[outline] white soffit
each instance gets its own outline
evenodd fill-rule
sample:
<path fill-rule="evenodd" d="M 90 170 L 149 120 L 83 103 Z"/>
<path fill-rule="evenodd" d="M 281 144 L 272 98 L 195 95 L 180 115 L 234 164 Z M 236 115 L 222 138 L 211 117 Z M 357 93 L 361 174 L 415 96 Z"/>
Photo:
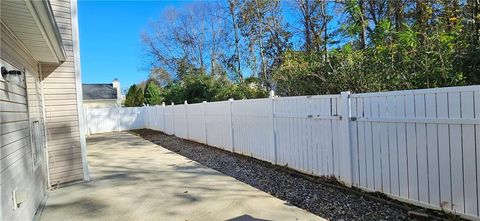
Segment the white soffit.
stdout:
<path fill-rule="evenodd" d="M 0 13 L 2 22 L 6 25 L 21 42 L 36 60 L 42 63 L 60 63 L 65 61 L 66 56 L 64 51 L 59 32 L 50 10 L 49 3 L 45 1 L 13 0 L 1 0 L 1 9 Z"/>

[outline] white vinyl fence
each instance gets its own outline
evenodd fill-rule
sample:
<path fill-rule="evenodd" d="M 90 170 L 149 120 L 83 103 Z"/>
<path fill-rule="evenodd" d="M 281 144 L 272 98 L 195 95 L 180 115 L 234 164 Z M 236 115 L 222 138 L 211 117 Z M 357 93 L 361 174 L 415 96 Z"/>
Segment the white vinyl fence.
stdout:
<path fill-rule="evenodd" d="M 344 92 L 339 95 L 285 97 L 192 104 L 154 106 L 138 108 L 87 109 L 88 133 L 97 133 L 142 128 L 149 128 L 237 153 L 246 155 L 276 164 L 283 165 L 302 172 L 320 176 L 334 176 L 343 183 L 369 191 L 378 191 L 394 198 L 430 208 L 452 211 L 470 218 L 480 218 L 480 169 L 478 164 L 480 157 L 480 86 L 446 88 L 355 94 Z"/>
<path fill-rule="evenodd" d="M 122 108 L 118 107 L 114 107 L 110 108 L 85 108 L 86 128 L 86 133 L 88 134 L 103 133 L 108 132 L 121 131 L 133 129 L 138 129 L 145 128 L 145 108 L 141 107 Z"/>

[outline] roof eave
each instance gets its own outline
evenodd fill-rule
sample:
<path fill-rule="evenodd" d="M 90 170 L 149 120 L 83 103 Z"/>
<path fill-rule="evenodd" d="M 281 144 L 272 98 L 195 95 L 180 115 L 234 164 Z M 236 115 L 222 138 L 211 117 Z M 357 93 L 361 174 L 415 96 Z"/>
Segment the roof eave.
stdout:
<path fill-rule="evenodd" d="M 58 61 L 57 63 L 62 63 L 66 60 L 67 56 L 64 47 L 60 32 L 54 17 L 53 11 L 49 2 L 49 1 L 45 0 L 37 1 L 33 1 L 25 0 L 26 3 L 32 14 L 36 16 L 37 20 L 37 24 L 42 31 L 42 33 L 50 46 L 53 53 L 55 54 Z"/>

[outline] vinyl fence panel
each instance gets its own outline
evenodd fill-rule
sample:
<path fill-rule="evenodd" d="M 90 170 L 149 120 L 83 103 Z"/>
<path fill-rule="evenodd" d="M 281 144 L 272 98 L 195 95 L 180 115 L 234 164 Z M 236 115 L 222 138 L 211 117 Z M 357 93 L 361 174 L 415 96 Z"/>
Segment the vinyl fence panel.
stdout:
<path fill-rule="evenodd" d="M 205 117 L 205 113 L 204 109 L 205 105 L 204 103 L 196 103 L 198 104 L 193 104 L 187 105 L 187 117 L 188 125 L 187 129 L 188 133 L 188 139 L 198 142 L 202 143 L 206 143 L 206 132 Z"/>
<path fill-rule="evenodd" d="M 149 129 L 153 129 L 155 128 L 156 120 L 154 120 L 155 111 L 153 107 L 145 107 L 145 127 Z"/>
<path fill-rule="evenodd" d="M 145 128 L 145 112 L 143 107 L 131 107 L 129 108 L 118 108 L 119 110 L 118 115 L 119 113 L 119 120 L 118 118 L 119 126 L 119 130 L 121 131 L 135 129 L 140 129 Z"/>
<path fill-rule="evenodd" d="M 165 107 L 164 105 L 162 106 L 155 106 L 155 118 L 153 118 L 157 120 L 154 120 L 156 124 L 154 129 L 160 131 L 165 131 L 165 115 L 164 113 Z"/>
<path fill-rule="evenodd" d="M 253 99 L 251 100 L 243 100 L 233 101 L 232 116 L 234 147 L 235 152 L 267 161 L 273 163 L 275 162 L 274 134 L 273 121 L 273 99 Z"/>
<path fill-rule="evenodd" d="M 119 126 L 118 122 L 119 118 L 119 108 L 88 108 L 85 112 L 87 116 L 87 123 L 88 121 L 87 132 L 88 134 L 103 133 L 108 132 L 119 131 Z"/>
<path fill-rule="evenodd" d="M 232 116 L 231 112 L 232 102 L 226 101 L 219 102 L 205 103 L 206 131 L 206 140 L 207 144 L 216 147 L 231 151 L 233 151 L 232 123 Z"/>
<path fill-rule="evenodd" d="M 352 167 L 354 175 L 354 185 L 364 189 L 383 192 L 391 196 L 396 196 L 408 201 L 465 214 L 474 217 L 478 217 L 479 211 L 478 183 L 477 178 L 480 173 L 478 166 L 478 129 L 479 121 L 478 108 L 480 96 L 480 87 L 476 86 L 463 87 L 357 94 L 351 95 L 353 110 L 352 115 L 356 120 L 351 124 L 352 130 L 357 132 L 352 134 L 352 152 L 356 153 L 357 160 Z"/>
<path fill-rule="evenodd" d="M 277 144 L 277 163 L 281 165 L 287 165 L 290 167 L 307 173 L 319 175 L 339 175 L 339 148 L 340 138 L 339 123 L 340 119 L 337 105 L 339 105 L 339 94 L 332 96 L 287 97 L 281 98 L 275 98 L 276 146 Z"/>
<path fill-rule="evenodd" d="M 124 108 L 112 107 L 110 108 L 90 108 L 86 109 L 87 119 L 87 131 L 89 134 L 111 132 L 116 131 L 120 131 L 145 128 L 146 127 L 145 123 L 146 113 L 145 109 L 142 107 L 132 107 Z"/>
<path fill-rule="evenodd" d="M 164 107 L 162 106 L 157 105 L 155 106 L 151 106 L 145 107 L 146 115 L 146 126 L 147 128 L 159 131 L 164 131 Z"/>
<path fill-rule="evenodd" d="M 173 106 L 173 112 L 174 132 L 175 136 L 185 139 L 188 139 L 188 132 L 187 127 L 188 129 L 187 116 L 187 106 L 188 105 L 185 104 L 181 105 L 177 105 Z"/>
<path fill-rule="evenodd" d="M 163 132 L 164 132 L 169 135 L 173 135 L 174 133 L 174 116 L 173 112 L 174 107 L 173 105 L 169 105 L 165 107 L 164 112 L 164 117 L 165 123 L 164 121 L 165 127 Z"/>

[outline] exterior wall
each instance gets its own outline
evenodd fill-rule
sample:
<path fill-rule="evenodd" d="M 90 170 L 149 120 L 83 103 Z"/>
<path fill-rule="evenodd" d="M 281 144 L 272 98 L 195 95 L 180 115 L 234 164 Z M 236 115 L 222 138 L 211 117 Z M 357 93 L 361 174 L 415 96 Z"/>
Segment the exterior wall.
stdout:
<path fill-rule="evenodd" d="M 41 146 L 36 149 L 40 155 L 34 166 L 33 157 L 33 152 L 34 144 L 31 139 L 31 127 L 33 120 L 38 120 L 43 126 L 42 101 L 39 92 L 40 85 L 38 64 L 29 54 L 10 32 L 1 24 L 1 43 L 0 45 L 2 65 L 7 65 L 26 72 L 26 85 L 20 86 L 0 80 L 0 150 L 1 166 L 0 183 L 1 195 L 0 220 L 32 220 L 39 205 L 45 196 L 46 182 L 46 161 L 43 153 L 45 145 L 43 138 L 40 142 Z M 19 208 L 14 208 L 14 204 L 12 199 L 14 189 L 27 194 L 27 200 L 21 204 Z"/>
<path fill-rule="evenodd" d="M 51 0 L 50 2 L 58 25 L 67 55 L 67 60 L 46 78 L 43 83 L 46 115 L 47 121 L 49 169 L 51 185 L 84 179 L 88 180 L 84 168 L 86 157 L 82 151 L 82 144 L 85 151 L 85 138 L 81 124 L 83 121 L 83 114 L 79 109 L 81 106 L 81 95 L 80 72 L 78 46 L 78 36 L 76 18 L 76 0 Z"/>
<path fill-rule="evenodd" d="M 118 103 L 117 100 L 84 100 L 83 103 L 84 108 L 94 108 L 111 107 L 120 107 L 119 101 Z"/>

